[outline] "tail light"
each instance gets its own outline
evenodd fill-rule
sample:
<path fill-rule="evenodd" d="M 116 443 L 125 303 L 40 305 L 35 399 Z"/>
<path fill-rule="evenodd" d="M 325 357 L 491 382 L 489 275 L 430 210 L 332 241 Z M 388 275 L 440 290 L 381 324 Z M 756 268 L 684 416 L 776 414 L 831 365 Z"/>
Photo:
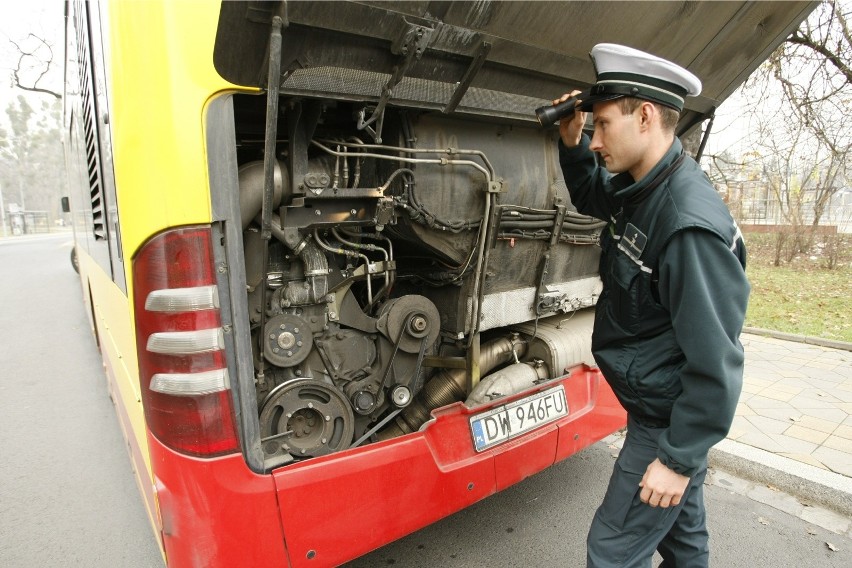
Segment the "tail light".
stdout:
<path fill-rule="evenodd" d="M 239 451 L 225 355 L 209 227 L 189 227 L 171 230 L 158 235 L 145 244 L 133 262 L 134 299 L 139 373 L 146 421 L 153 435 L 168 447 L 185 454 L 208 457 Z"/>

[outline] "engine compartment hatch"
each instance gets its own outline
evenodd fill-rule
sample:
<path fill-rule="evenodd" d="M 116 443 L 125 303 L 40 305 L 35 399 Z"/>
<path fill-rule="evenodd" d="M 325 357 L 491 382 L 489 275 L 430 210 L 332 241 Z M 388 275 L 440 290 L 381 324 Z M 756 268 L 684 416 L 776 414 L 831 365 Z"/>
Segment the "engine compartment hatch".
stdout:
<path fill-rule="evenodd" d="M 682 65 L 701 78 L 704 88 L 701 96 L 688 99 L 679 134 L 698 122 L 729 96 L 818 3 L 810 2 L 505 2 L 479 1 L 346 2 L 222 2 L 213 61 L 223 78 L 240 85 L 265 88 L 270 21 L 275 14 L 283 19 L 281 92 L 344 100 L 373 101 L 380 107 L 389 104 L 534 122 L 533 109 L 572 89 L 586 89 L 594 79 L 594 70 L 588 52 L 598 42 L 620 43 L 648 51 Z"/>

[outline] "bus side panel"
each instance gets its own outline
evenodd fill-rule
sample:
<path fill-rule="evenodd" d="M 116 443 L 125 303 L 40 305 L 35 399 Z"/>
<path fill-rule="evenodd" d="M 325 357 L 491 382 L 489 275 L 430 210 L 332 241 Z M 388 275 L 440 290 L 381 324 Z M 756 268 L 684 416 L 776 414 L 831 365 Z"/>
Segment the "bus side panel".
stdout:
<path fill-rule="evenodd" d="M 139 430 L 134 427 L 134 421 L 127 406 L 120 401 L 120 385 L 116 377 L 115 371 L 109 360 L 104 359 L 105 366 L 109 383 L 109 390 L 130 456 L 135 474 L 135 478 L 145 505 L 149 521 L 161 552 L 163 554 L 159 513 L 156 497 L 150 471 L 149 455 L 146 438 L 141 445 L 136 435 Z"/>
<path fill-rule="evenodd" d="M 406 436 L 285 467 L 274 472 L 285 532 L 293 566 L 337 565 L 362 555 L 462 509 L 537 472 L 603 438 L 624 425 L 625 417 L 612 392 L 597 370 L 581 366 L 562 379 L 571 412 L 565 418 L 516 439 L 479 453 L 474 451 L 470 429 L 470 417 L 484 409 L 471 410 L 459 402 L 434 412 L 435 419 L 420 431 Z"/>
<path fill-rule="evenodd" d="M 107 378 L 107 388 L 116 410 L 117 416 L 132 460 L 136 478 L 155 534 L 159 535 L 157 505 L 153 491 L 144 412 L 141 401 L 136 363 L 136 348 L 132 333 L 127 297 L 91 258 L 84 251 L 80 257 L 84 297 L 88 302 L 91 288 L 91 310 L 94 328 Z"/>
<path fill-rule="evenodd" d="M 148 438 L 162 523 L 162 535 L 168 565 L 180 567 L 212 566 L 231 567 L 245 567 L 288 566 L 287 555 L 272 476 L 255 474 L 248 469 L 241 453 L 210 459 L 199 459 L 179 454 L 166 447 L 149 433 Z"/>

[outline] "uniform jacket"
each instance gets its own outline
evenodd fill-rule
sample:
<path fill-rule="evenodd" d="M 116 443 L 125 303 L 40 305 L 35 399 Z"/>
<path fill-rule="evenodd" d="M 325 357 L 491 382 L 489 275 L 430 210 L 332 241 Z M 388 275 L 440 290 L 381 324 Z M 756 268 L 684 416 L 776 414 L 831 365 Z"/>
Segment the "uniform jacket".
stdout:
<path fill-rule="evenodd" d="M 745 249 L 742 236 L 722 201 L 696 162 L 684 154 L 680 141 L 675 137 L 672 147 L 644 178 L 635 183 L 628 172 L 614 176 L 598 166 L 586 135 L 576 148 L 566 148 L 560 143 L 560 161 L 572 201 L 579 211 L 610 222 L 601 235 L 600 273 L 604 288 L 597 305 L 592 347 L 596 361 L 624 408 L 641 424 L 665 429 L 659 440 L 658 456 L 665 466 L 689 476 L 701 466 L 711 446 L 727 436 L 741 391 L 744 355 L 739 341 L 750 287 L 745 276 Z"/>

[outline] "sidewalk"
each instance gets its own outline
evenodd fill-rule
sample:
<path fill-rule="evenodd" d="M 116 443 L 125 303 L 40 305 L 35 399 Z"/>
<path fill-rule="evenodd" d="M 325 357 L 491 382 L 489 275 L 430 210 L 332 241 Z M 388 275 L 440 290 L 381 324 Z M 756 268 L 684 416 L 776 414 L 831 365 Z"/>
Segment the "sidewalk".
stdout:
<path fill-rule="evenodd" d="M 727 438 L 715 446 L 709 454 L 710 472 L 706 483 L 719 486 L 782 510 L 824 528 L 852 538 L 852 344 L 776 334 L 759 330 L 749 330 L 740 337 L 746 353 L 743 390 L 732 427 Z M 605 441 L 619 449 L 623 440 L 621 432 Z"/>
<path fill-rule="evenodd" d="M 746 354 L 743 391 L 728 439 L 761 449 L 803 463 L 852 478 L 852 351 L 752 334 L 743 334 L 742 339 Z"/>
<path fill-rule="evenodd" d="M 746 354 L 743 390 L 732 427 L 727 438 L 710 451 L 709 464 L 714 471 L 708 477 L 711 483 L 723 486 L 833 531 L 852 538 L 852 345 L 748 329 L 741 338 Z"/>

